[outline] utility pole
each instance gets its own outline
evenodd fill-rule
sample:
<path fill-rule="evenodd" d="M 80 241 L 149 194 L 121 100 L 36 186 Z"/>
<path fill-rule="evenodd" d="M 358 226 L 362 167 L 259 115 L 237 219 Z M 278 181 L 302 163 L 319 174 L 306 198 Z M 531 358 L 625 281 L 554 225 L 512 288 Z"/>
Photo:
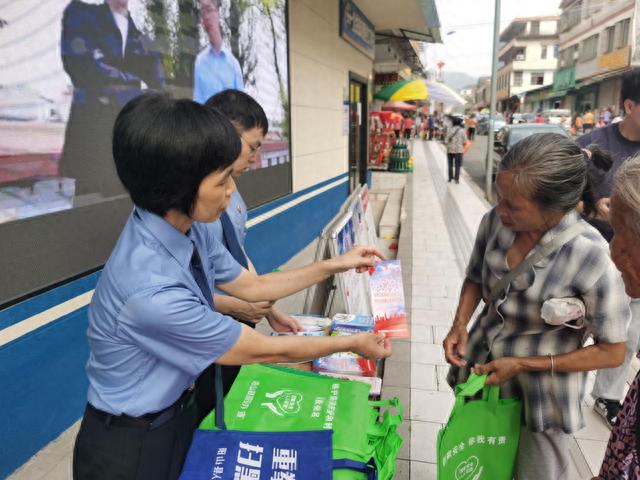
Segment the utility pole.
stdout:
<path fill-rule="evenodd" d="M 493 175 L 493 167 L 494 145 L 495 136 L 494 135 L 494 124 L 496 113 L 497 79 L 498 69 L 498 55 L 499 41 L 500 19 L 500 10 L 501 0 L 495 0 L 494 27 L 492 65 L 491 85 L 490 108 L 490 115 L 488 133 L 488 143 L 486 161 L 485 193 L 488 201 L 492 203 L 493 191 L 492 193 Z"/>

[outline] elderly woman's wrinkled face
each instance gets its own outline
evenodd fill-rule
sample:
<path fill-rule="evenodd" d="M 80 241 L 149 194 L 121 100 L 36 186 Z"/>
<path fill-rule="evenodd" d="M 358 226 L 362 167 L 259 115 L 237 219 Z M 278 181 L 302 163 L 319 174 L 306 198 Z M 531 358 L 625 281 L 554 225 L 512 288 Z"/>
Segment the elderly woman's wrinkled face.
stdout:
<path fill-rule="evenodd" d="M 628 224 L 631 218 L 633 213 L 629 207 L 614 194 L 611 201 L 610 219 L 614 232 L 614 236 L 610 244 L 611 254 L 613 260 L 617 268 L 621 271 L 627 294 L 634 298 L 640 298 L 640 249 L 638 245 L 640 242 L 640 238 Z"/>
<path fill-rule="evenodd" d="M 515 177 L 514 173 L 508 170 L 498 171 L 496 179 L 496 190 L 498 197 L 498 203 L 496 209 L 502 223 L 506 227 L 515 232 L 530 232 L 548 229 L 548 222 L 542 211 L 537 204 L 528 198 L 527 193 L 518 189 L 514 181 Z"/>

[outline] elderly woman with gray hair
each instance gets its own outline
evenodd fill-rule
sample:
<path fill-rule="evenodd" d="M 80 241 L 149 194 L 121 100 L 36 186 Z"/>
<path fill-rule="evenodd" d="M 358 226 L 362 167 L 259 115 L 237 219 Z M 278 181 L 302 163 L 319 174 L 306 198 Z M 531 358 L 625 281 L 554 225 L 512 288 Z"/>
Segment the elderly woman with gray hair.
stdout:
<path fill-rule="evenodd" d="M 514 475 L 517 480 L 542 479 L 564 480 L 569 478 L 571 459 L 569 451 L 570 434 L 584 427 L 581 403 L 585 393 L 586 371 L 614 367 L 622 363 L 625 352 L 625 327 L 630 317 L 629 302 L 621 278 L 609 256 L 608 245 L 601 235 L 577 215 L 576 208 L 587 185 L 586 157 L 574 142 L 558 134 L 537 134 L 520 141 L 502 159 L 496 179 L 498 203 L 482 220 L 468 267 L 453 325 L 444 342 L 446 360 L 452 364 L 448 379 L 451 386 L 465 381 L 470 372 L 488 375 L 487 384 L 501 384 L 501 396 L 522 398 L 524 417 Z M 468 333 L 467 326 L 482 299 L 485 305 Z M 594 344 L 585 347 L 585 339 L 594 337 Z"/>
<path fill-rule="evenodd" d="M 616 267 L 621 271 L 627 294 L 633 298 L 640 298 L 640 238 L 640 156 L 627 160 L 615 175 L 611 202 L 610 219 L 614 234 L 611 244 L 611 254 Z M 640 478 L 640 465 L 638 452 L 640 431 L 638 427 L 638 397 L 640 382 L 640 374 L 637 374 L 629 390 L 612 431 L 598 479 L 606 480 L 630 480 Z"/>

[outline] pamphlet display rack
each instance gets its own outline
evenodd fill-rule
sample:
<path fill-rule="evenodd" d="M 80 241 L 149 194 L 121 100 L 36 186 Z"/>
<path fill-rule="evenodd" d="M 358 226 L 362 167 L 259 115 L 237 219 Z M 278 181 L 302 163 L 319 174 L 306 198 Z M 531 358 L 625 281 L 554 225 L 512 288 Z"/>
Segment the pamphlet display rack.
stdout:
<path fill-rule="evenodd" d="M 320 234 L 315 256 L 315 261 L 334 258 L 349 250 L 353 245 L 376 245 L 377 237 L 373 215 L 369 204 L 368 189 L 366 185 L 362 185 L 351 194 L 342 206 L 340 211 L 325 227 Z M 336 313 L 371 314 L 371 307 L 370 296 L 366 272 L 361 274 L 351 271 L 335 275 L 323 282 L 308 289 L 306 296 L 304 310 L 304 314 L 317 314 L 329 317 Z"/>

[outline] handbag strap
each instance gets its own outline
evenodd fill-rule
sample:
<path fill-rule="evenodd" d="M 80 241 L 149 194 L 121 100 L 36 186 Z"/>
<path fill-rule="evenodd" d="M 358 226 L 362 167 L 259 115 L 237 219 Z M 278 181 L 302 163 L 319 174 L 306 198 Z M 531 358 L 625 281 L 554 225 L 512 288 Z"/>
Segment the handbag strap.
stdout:
<path fill-rule="evenodd" d="M 511 270 L 498 281 L 491 290 L 489 298 L 490 302 L 497 300 L 503 293 L 512 280 L 516 278 L 532 266 L 556 251 L 573 239 L 581 234 L 586 229 L 582 222 L 578 221 L 537 249 L 537 251 L 525 258 L 518 266 Z"/>
<path fill-rule="evenodd" d="M 223 430 L 227 430 L 226 425 L 224 419 L 224 405 L 223 386 L 221 366 L 219 364 L 215 364 L 214 369 L 215 375 L 214 373 L 215 393 L 216 400 L 215 415 L 215 424 L 218 429 Z"/>
<path fill-rule="evenodd" d="M 402 423 L 404 416 L 403 408 L 398 397 L 391 398 L 393 399 L 374 401 L 369 401 L 369 406 L 372 407 L 386 408 L 380 421 L 376 418 L 375 422 L 369 425 L 368 424 L 367 434 L 372 437 L 384 438 L 392 427 L 396 426 Z M 396 413 L 391 415 L 390 410 L 395 407 Z"/>
<path fill-rule="evenodd" d="M 373 459 L 372 459 L 367 463 L 357 461 L 349 459 L 333 459 L 333 469 L 336 470 L 343 469 L 355 471 L 367 474 L 367 480 L 377 480 L 378 477 L 377 472 L 377 468 Z"/>
<path fill-rule="evenodd" d="M 495 385 L 485 385 L 487 374 L 479 375 L 471 373 L 465 383 L 456 385 L 455 390 L 455 405 L 454 410 L 460 408 L 464 405 L 467 398 L 473 397 L 482 390 L 482 396 L 483 400 L 493 404 L 495 404 L 499 401 L 500 387 Z"/>

